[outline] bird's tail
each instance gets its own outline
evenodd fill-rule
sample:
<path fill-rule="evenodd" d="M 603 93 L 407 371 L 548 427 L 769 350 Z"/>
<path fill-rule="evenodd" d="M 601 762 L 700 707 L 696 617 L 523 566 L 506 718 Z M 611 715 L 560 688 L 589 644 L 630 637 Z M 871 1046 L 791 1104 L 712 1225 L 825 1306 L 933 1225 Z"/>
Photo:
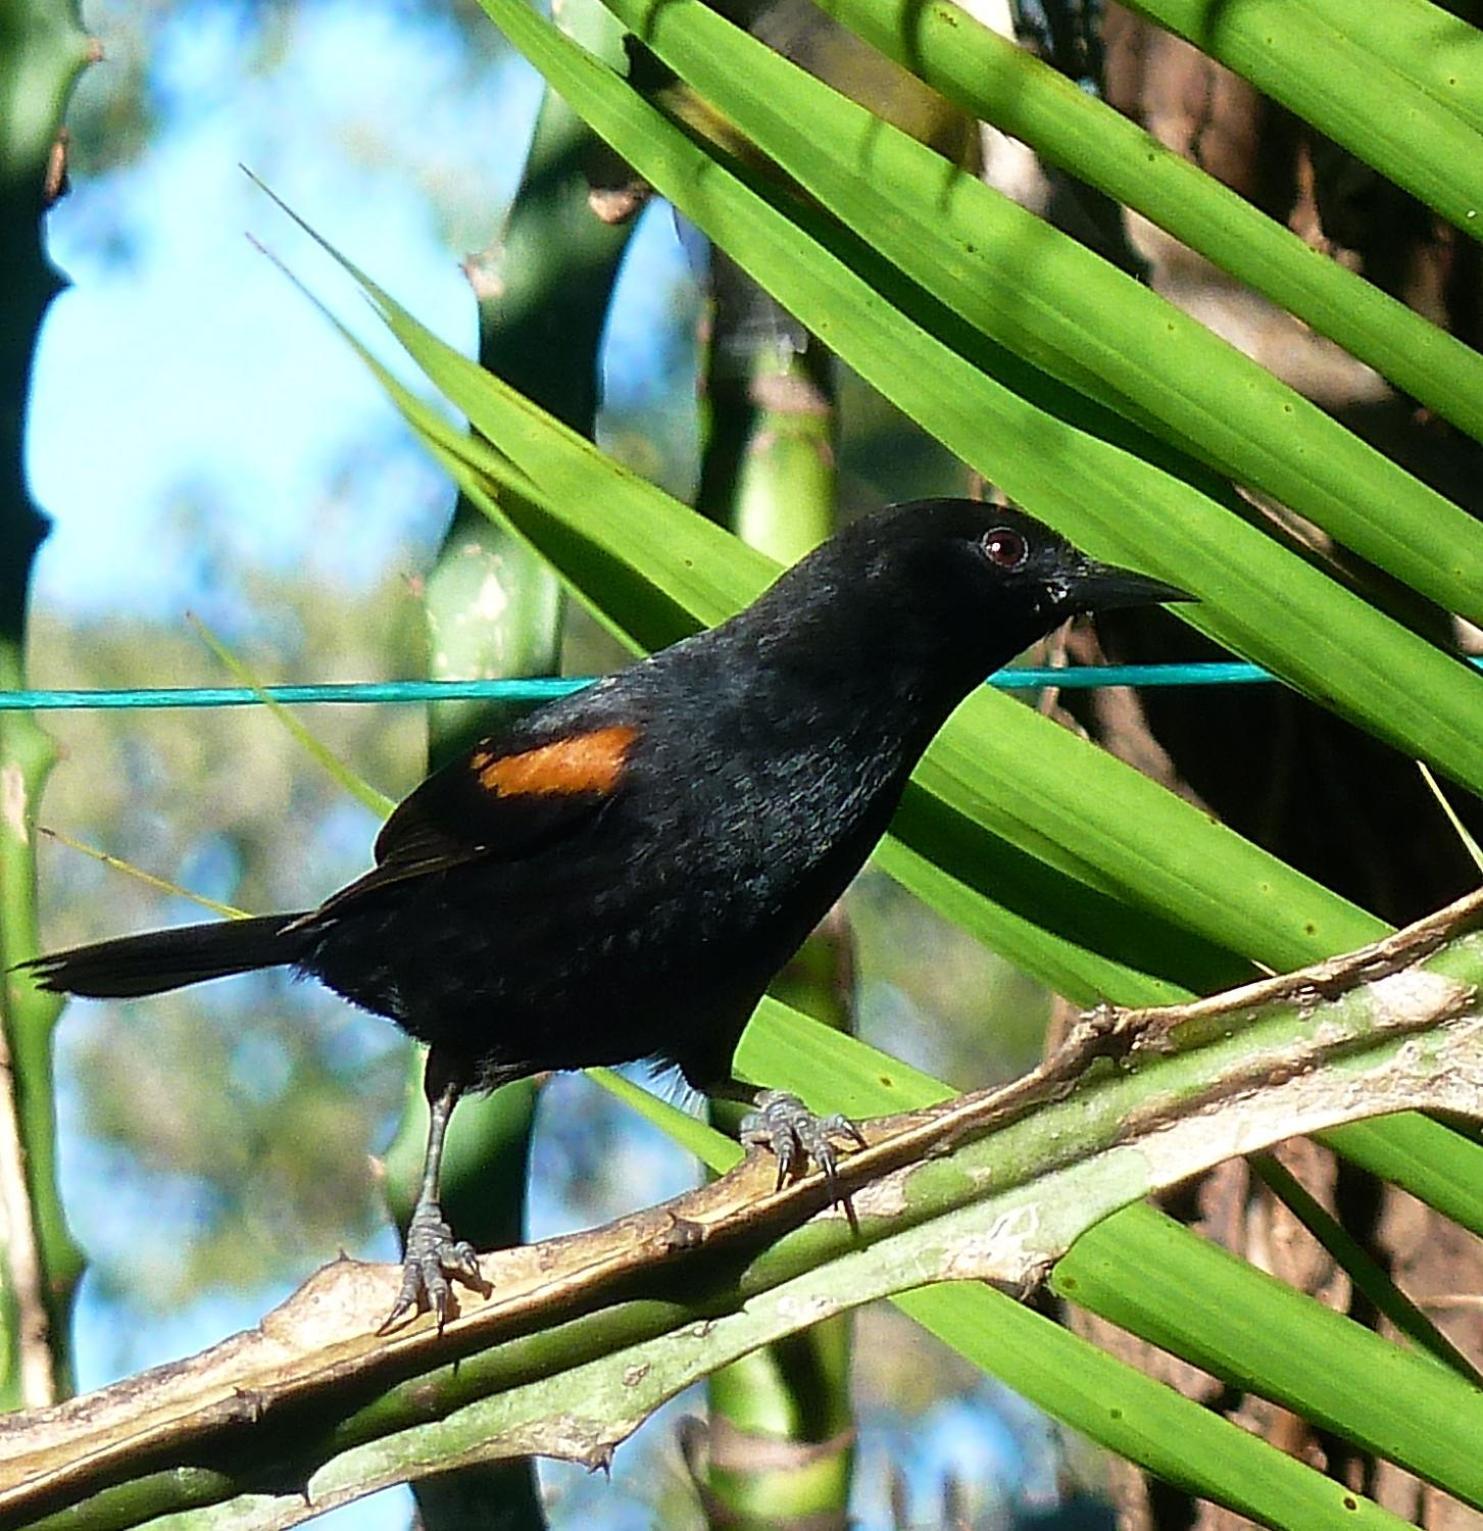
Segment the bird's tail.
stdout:
<path fill-rule="evenodd" d="M 312 938 L 303 929 L 293 929 L 301 914 L 277 914 L 159 930 L 101 942 L 39 957 L 19 966 L 42 988 L 52 992 L 100 998 L 133 997 L 160 993 L 219 977 L 294 962 L 306 949 Z"/>

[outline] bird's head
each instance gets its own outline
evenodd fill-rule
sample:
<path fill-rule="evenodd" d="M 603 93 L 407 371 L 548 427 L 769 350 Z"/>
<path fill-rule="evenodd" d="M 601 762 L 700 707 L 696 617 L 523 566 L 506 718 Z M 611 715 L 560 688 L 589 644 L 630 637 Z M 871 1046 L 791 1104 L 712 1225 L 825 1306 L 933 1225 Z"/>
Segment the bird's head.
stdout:
<path fill-rule="evenodd" d="M 827 565 L 827 583 L 866 617 L 883 644 L 915 648 L 925 660 L 931 651 L 966 678 L 987 675 L 1073 615 L 1192 599 L 1186 593 L 1162 581 L 1090 558 L 1050 528 L 1020 511 L 966 499 L 935 499 L 889 507 L 861 518 L 805 562 Z M 847 592 L 853 587 L 860 595 L 852 602 Z"/>

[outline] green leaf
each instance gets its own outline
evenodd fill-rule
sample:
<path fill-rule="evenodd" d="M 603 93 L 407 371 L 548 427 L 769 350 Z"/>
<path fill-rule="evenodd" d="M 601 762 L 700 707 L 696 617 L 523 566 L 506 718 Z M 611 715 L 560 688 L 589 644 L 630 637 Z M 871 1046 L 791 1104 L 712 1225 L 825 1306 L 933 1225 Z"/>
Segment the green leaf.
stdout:
<path fill-rule="evenodd" d="M 36 834 L 60 843 L 90 858 L 113 871 L 117 871 L 169 896 L 182 899 L 222 918 L 243 919 L 251 917 L 248 911 L 210 898 L 168 879 L 151 873 L 131 862 L 76 839 L 61 830 L 37 824 Z"/>
<path fill-rule="evenodd" d="M 1056 1292 L 1207 1370 L 1231 1385 L 1273 1399 L 1362 1448 L 1399 1464 L 1473 1506 L 1483 1506 L 1483 1456 L 1475 1448 L 1483 1423 L 1483 1390 L 1427 1356 L 1409 1352 L 1248 1265 L 1147 1205 L 1130 1206 L 1087 1232 L 1052 1272 Z"/>
<path fill-rule="evenodd" d="M 668 123 L 610 72 L 583 56 L 517 0 L 484 0 L 506 33 L 619 151 L 858 371 L 953 450 L 1018 500 L 1095 553 L 1121 559 L 1180 582 L 1202 598 L 1189 620 L 1312 696 L 1477 788 L 1483 781 L 1483 678 L 1403 629 L 1190 487 L 1024 403 L 915 326 L 846 264 Z"/>
<path fill-rule="evenodd" d="M 604 0 L 623 22 L 854 233 L 976 330 L 1062 382 L 1090 393 L 1236 481 L 1269 494 L 1447 609 L 1483 616 L 1483 524 L 1424 484 L 1174 305 L 1006 197 L 807 74 L 697 0 Z M 1023 386 L 996 356 L 968 354 L 1011 388 Z M 1125 428 L 1108 438 L 1147 458 L 1150 450 Z M 1082 407 L 1079 418 L 1062 403 L 1061 416 L 1108 436 Z M 1473 384 L 1483 392 L 1483 357 L 1474 355 Z M 910 291 L 890 292 L 894 301 L 910 310 Z M 911 315 L 930 329 L 930 316 Z"/>
<path fill-rule="evenodd" d="M 1357 1527 L 1397 1528 L 1408 1524 L 1375 1504 L 1078 1338 L 1049 1319 L 982 1285 L 952 1282 L 897 1297 L 899 1307 L 933 1333 L 1055 1417 L 1072 1424 L 1126 1458 L 1197 1496 L 1216 1500 L 1261 1524 L 1301 1531 L 1353 1531 Z"/>
<path fill-rule="evenodd" d="M 1402 1292 L 1378 1261 L 1271 1151 L 1249 1157 L 1248 1163 L 1264 1184 L 1345 1273 L 1360 1293 L 1424 1354 L 1431 1354 L 1478 1387 L 1483 1379 L 1469 1360 L 1446 1336 L 1428 1316 Z"/>
<path fill-rule="evenodd" d="M 1350 1162 L 1396 1184 L 1483 1238 L 1483 1145 L 1428 1117 L 1408 1113 L 1378 1121 L 1356 1123 L 1318 1135 L 1319 1141 L 1341 1153 Z"/>
<path fill-rule="evenodd" d="M 1462 821 L 1434 775 L 1424 763 L 1418 762 L 1418 768 L 1426 785 L 1434 797 L 1475 868 L 1483 873 L 1483 849 Z"/>
<path fill-rule="evenodd" d="M 822 9 L 971 113 L 1030 145 L 1040 155 L 1142 215 L 1382 373 L 1397 386 L 1475 437 L 1483 440 L 1483 357 L 1376 287 L 1304 243 L 1298 236 L 1046 64 L 944 0 L 820 0 Z M 1398 10 L 1426 12 L 1433 28 L 1452 24 L 1429 4 L 1360 7 L 1334 0 L 1353 25 L 1372 25 Z"/>
<path fill-rule="evenodd" d="M 1349 10 L 1297 0 L 1132 0 L 1132 8 L 1193 43 L 1380 171 L 1474 238 L 1483 238 L 1483 133 L 1442 105 L 1410 77 L 1418 66 L 1398 69 L 1380 48 L 1388 43 L 1384 29 L 1369 33 L 1352 27 Z M 1437 24 L 1447 26 L 1445 14 L 1431 7 Z"/>
<path fill-rule="evenodd" d="M 744 1155 L 738 1142 L 719 1131 L 702 1118 L 680 1109 L 612 1069 L 601 1067 L 585 1069 L 587 1076 L 652 1124 L 658 1127 L 677 1144 L 691 1153 L 717 1175 L 736 1167 Z"/>
<path fill-rule="evenodd" d="M 1437 103 L 1477 129 L 1483 129 L 1483 34 L 1476 25 L 1427 0 L 1389 0 L 1382 6 L 1353 5 L 1349 0 L 1307 0 L 1307 10 L 1316 22 L 1364 47 L 1370 54 L 1384 58 L 1391 68 L 1427 93 Z"/>

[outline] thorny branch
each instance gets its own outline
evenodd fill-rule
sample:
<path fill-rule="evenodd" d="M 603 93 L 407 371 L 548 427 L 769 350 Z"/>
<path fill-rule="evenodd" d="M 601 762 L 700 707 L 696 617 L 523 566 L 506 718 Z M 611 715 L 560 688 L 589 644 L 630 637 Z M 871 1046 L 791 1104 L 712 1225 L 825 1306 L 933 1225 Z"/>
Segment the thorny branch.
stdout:
<path fill-rule="evenodd" d="M 713 1320 L 852 1247 L 844 1218 L 827 1214 L 825 1189 L 818 1175 L 776 1190 L 773 1167 L 754 1156 L 728 1176 L 662 1205 L 589 1232 L 483 1257 L 491 1297 L 468 1296 L 443 1335 L 423 1320 L 384 1340 L 374 1334 L 396 1282 L 395 1268 L 341 1260 L 321 1271 L 259 1326 L 193 1358 L 55 1407 L 0 1421 L 0 1525 L 21 1525 L 86 1502 L 89 1525 L 128 1525 L 175 1508 L 222 1501 L 262 1483 L 308 1482 L 315 1463 L 432 1421 L 469 1404 L 690 1325 L 700 1341 Z M 1017 1084 L 867 1124 L 868 1146 L 840 1165 L 840 1183 L 855 1195 L 866 1246 L 1021 1184 L 1040 1181 L 1124 1144 L 1138 1144 L 1163 1185 L 1237 1149 L 1201 1124 L 1237 1112 L 1242 1148 L 1257 1148 L 1292 1132 L 1406 1107 L 1436 1105 L 1483 1117 L 1483 1074 L 1458 1062 L 1477 1056 L 1476 983 L 1483 982 L 1483 941 L 1465 934 L 1483 923 L 1483 891 L 1364 950 L 1218 996 L 1155 1010 L 1098 1009 L 1083 1016 L 1062 1048 Z M 1074 1219 L 1051 1220 L 1050 1244 L 1024 1239 L 1022 1218 L 1010 1251 L 988 1249 L 981 1228 L 931 1274 L 1025 1279 L 1075 1238 Z M 1321 1097 L 1323 1063 L 1385 1045 L 1450 1024 L 1467 1031 L 1424 1057 L 1413 1049 L 1364 1095 L 1347 1072 L 1341 1096 Z M 1014 1125 L 1066 1105 L 1082 1113 L 1031 1160 L 982 1160 Z M 908 1194 L 905 1178 L 951 1154 L 964 1169 L 944 1196 Z M 150 1485 L 136 1512 L 97 1518 L 109 1494 Z M 526 1432 L 521 1450 L 563 1451 L 561 1435 Z M 1160 1078 L 1209 1053 L 1213 1061 L 1160 1091 Z M 807 1249 L 784 1238 L 809 1222 Z M 381 1468 L 394 1478 L 434 1468 Z M 881 1294 L 861 1288 L 840 1301 Z"/>

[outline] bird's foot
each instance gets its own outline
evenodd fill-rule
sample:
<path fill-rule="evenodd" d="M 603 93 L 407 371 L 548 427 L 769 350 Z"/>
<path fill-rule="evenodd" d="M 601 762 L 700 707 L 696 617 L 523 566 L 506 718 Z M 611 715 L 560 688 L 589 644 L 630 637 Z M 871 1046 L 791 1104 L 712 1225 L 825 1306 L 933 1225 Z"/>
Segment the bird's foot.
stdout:
<path fill-rule="evenodd" d="M 377 1333 L 385 1334 L 406 1315 L 424 1303 L 435 1313 L 439 1332 L 444 1328 L 452 1310 L 451 1278 L 487 1295 L 490 1287 L 481 1274 L 474 1249 L 468 1242 L 455 1240 L 436 1202 L 419 1203 L 408 1226 L 401 1284 L 397 1299 Z"/>
<path fill-rule="evenodd" d="M 853 1227 L 856 1220 L 847 1194 L 838 1187 L 836 1140 L 843 1140 L 862 1149 L 869 1145 L 857 1126 L 841 1114 L 819 1117 L 794 1094 L 770 1089 L 755 1096 L 754 1109 L 743 1118 L 738 1133 L 744 1147 L 764 1147 L 777 1158 L 777 1185 L 780 1190 L 794 1172 L 805 1173 L 810 1162 L 822 1172 L 833 1202 L 843 1207 Z"/>

